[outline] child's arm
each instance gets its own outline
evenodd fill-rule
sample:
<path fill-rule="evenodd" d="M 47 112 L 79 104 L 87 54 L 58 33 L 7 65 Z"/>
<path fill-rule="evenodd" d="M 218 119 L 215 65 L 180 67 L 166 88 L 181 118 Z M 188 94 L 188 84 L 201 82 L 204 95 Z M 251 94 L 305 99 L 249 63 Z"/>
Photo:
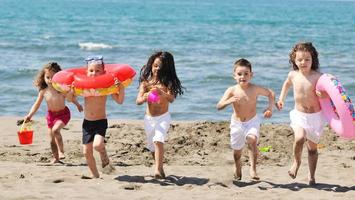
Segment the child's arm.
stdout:
<path fill-rule="evenodd" d="M 233 95 L 232 96 L 233 87 L 231 87 L 227 89 L 224 94 L 220 100 L 217 104 L 216 106 L 217 110 L 219 110 L 223 109 L 228 105 L 239 100 L 239 98 Z"/>
<path fill-rule="evenodd" d="M 145 93 L 146 89 L 146 83 L 142 82 L 140 85 L 138 94 L 136 100 L 136 104 L 139 105 L 140 105 L 147 101 L 148 96 L 149 92 L 150 91 L 146 92 Z"/>
<path fill-rule="evenodd" d="M 173 103 L 174 99 L 175 101 L 175 96 L 174 96 L 169 89 L 168 92 L 166 92 L 158 87 L 154 87 L 149 91 L 155 90 L 159 93 L 158 94 L 164 98 L 165 98 L 170 102 L 168 103 Z"/>
<path fill-rule="evenodd" d="M 281 91 L 279 99 L 277 103 L 276 102 L 276 106 L 278 109 L 279 110 L 283 109 L 284 105 L 284 101 L 287 95 L 289 89 L 292 85 L 292 80 L 291 82 L 292 77 L 292 73 L 291 71 L 288 75 L 287 79 L 284 81 Z"/>
<path fill-rule="evenodd" d="M 78 102 L 76 97 L 74 95 L 72 102 L 74 104 L 75 104 L 79 112 L 82 112 L 83 110 L 83 109 L 82 105 Z"/>
<path fill-rule="evenodd" d="M 26 121 L 24 122 L 30 121 L 34 114 L 36 113 L 40 106 L 43 100 L 44 96 L 44 94 L 45 90 L 40 90 L 38 94 L 38 96 L 35 102 L 31 108 L 30 112 L 26 115 L 24 120 Z"/>
<path fill-rule="evenodd" d="M 265 109 L 263 113 L 265 118 L 270 118 L 272 115 L 273 107 L 275 103 L 275 96 L 274 92 L 270 89 L 261 87 L 258 87 L 258 95 L 260 95 L 268 97 L 269 104 L 267 108 Z"/>
<path fill-rule="evenodd" d="M 117 88 L 118 86 L 119 88 L 119 93 L 113 94 L 111 95 L 115 102 L 119 104 L 123 104 L 124 99 L 125 95 L 125 89 L 123 85 L 119 83 L 118 84 Z"/>
<path fill-rule="evenodd" d="M 70 90 L 69 92 L 65 94 L 65 96 L 67 100 L 67 101 L 71 102 L 75 105 L 76 105 L 77 108 L 80 113 L 81 111 L 82 113 L 83 109 L 82 105 L 78 102 L 73 90 Z"/>

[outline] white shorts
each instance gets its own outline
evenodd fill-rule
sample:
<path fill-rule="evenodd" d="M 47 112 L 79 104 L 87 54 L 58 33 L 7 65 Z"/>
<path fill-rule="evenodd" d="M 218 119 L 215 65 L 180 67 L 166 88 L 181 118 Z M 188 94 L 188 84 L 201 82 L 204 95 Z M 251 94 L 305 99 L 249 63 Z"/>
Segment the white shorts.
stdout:
<path fill-rule="evenodd" d="M 145 115 L 144 120 L 144 127 L 147 137 L 147 147 L 151 152 L 155 152 L 154 142 L 160 142 L 165 143 L 168 139 L 168 134 L 167 134 L 170 127 L 171 119 L 169 112 L 166 113 L 155 117 Z"/>
<path fill-rule="evenodd" d="M 290 113 L 290 117 L 291 123 L 290 125 L 295 132 L 296 127 L 300 127 L 304 129 L 306 133 L 306 138 L 315 143 L 319 143 L 320 139 L 321 136 L 323 132 L 323 128 L 326 122 L 325 119 L 322 114 L 321 111 L 316 113 L 304 113 L 299 111 L 295 109 L 293 109 Z"/>
<path fill-rule="evenodd" d="M 231 148 L 235 150 L 241 150 L 244 146 L 246 143 L 246 137 L 249 135 L 253 135 L 257 137 L 257 141 L 259 138 L 259 132 L 261 120 L 260 119 L 257 115 L 248 121 L 246 122 L 242 122 L 238 121 L 234 118 L 233 114 L 231 118 L 230 130 L 230 134 Z"/>

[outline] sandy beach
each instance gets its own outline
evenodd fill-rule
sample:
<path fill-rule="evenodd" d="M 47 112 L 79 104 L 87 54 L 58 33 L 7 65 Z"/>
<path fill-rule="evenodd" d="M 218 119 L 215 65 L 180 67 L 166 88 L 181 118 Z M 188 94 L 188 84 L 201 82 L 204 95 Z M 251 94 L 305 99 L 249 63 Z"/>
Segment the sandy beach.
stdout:
<path fill-rule="evenodd" d="M 19 127 L 15 124 L 21 117 L 0 117 L 0 132 L 2 136 L 0 142 L 0 199 L 14 200 L 35 199 L 151 199 L 283 199 L 353 199 L 355 194 L 355 141 L 349 141 L 339 138 L 327 127 L 319 145 L 319 157 L 316 175 L 317 185 L 312 187 L 307 185 L 307 176 L 308 170 L 306 149 L 304 149 L 301 168 L 296 179 L 292 179 L 286 174 L 292 161 L 292 149 L 293 135 L 291 130 L 287 124 L 263 124 L 261 128 L 261 134 L 259 147 L 271 147 L 269 152 L 260 152 L 257 168 L 261 181 L 252 181 L 249 177 L 249 171 L 247 151 L 243 154 L 243 177 L 241 181 L 233 181 L 234 162 L 229 142 L 229 122 L 209 122 L 203 121 L 189 122 L 173 121 L 169 134 L 169 141 L 165 146 L 165 171 L 167 176 L 166 180 L 158 180 L 153 178 L 152 158 L 145 146 L 145 137 L 142 121 L 115 120 L 109 119 L 109 128 L 107 132 L 106 145 L 109 156 L 116 168 L 116 172 L 109 175 L 104 174 L 98 179 L 85 179 L 89 172 L 82 154 L 81 137 L 81 119 L 72 119 L 62 132 L 65 149 L 66 158 L 62 160 L 64 164 L 49 165 L 51 154 L 46 129 L 46 124 L 44 118 L 34 118 L 33 128 L 34 132 L 33 145 L 20 145 L 17 134 Z M 95 155 L 99 164 L 98 154 Z"/>

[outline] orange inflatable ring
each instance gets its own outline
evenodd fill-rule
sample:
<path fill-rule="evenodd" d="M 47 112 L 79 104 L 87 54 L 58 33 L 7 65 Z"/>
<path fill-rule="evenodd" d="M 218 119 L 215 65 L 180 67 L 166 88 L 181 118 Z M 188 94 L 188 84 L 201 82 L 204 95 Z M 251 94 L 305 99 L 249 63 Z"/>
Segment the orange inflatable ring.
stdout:
<path fill-rule="evenodd" d="M 87 67 L 85 66 L 77 68 L 73 68 L 60 71 L 55 74 L 52 79 L 52 84 L 55 89 L 61 92 L 66 93 L 73 87 L 75 94 L 86 97 L 91 96 L 103 96 L 116 93 L 118 92 L 118 88 L 115 84 L 116 81 L 118 81 L 126 87 L 130 85 L 133 79 L 136 74 L 135 70 L 129 65 L 125 64 L 105 64 L 105 74 L 100 75 L 95 77 L 89 77 L 86 75 L 87 71 Z"/>

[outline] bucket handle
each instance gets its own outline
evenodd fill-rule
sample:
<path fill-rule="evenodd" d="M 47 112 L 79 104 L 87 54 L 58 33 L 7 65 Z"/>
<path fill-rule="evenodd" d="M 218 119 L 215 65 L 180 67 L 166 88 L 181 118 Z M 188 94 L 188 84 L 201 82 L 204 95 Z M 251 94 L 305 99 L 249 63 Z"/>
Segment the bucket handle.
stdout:
<path fill-rule="evenodd" d="M 20 128 L 20 132 L 23 132 L 24 128 L 25 128 L 29 125 L 26 125 L 26 120 L 24 120 Z M 28 123 L 30 123 L 29 121 Z"/>

